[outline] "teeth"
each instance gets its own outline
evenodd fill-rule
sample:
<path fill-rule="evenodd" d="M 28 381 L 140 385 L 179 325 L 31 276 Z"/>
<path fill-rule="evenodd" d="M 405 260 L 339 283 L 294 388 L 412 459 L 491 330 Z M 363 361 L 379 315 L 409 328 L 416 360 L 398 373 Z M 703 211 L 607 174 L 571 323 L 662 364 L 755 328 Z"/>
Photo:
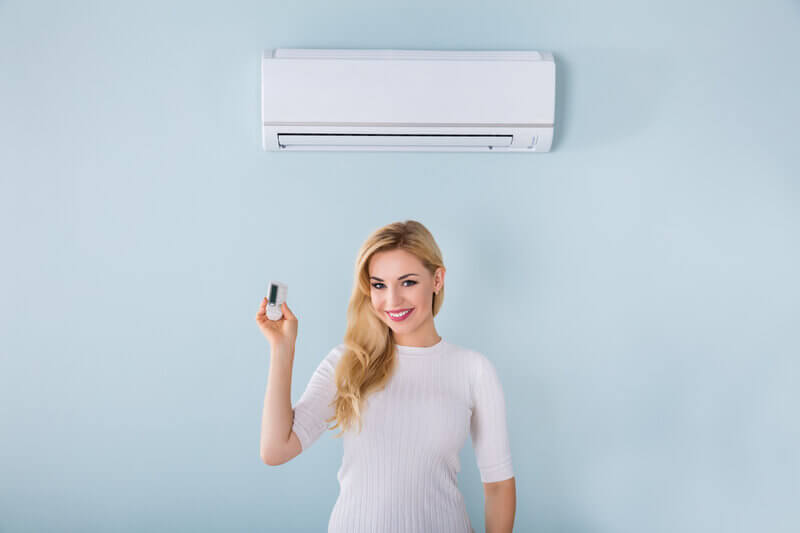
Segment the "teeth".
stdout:
<path fill-rule="evenodd" d="M 407 310 L 403 312 L 398 314 L 397 314 L 389 312 L 390 316 L 397 318 L 401 317 L 407 314 L 410 310 Z"/>

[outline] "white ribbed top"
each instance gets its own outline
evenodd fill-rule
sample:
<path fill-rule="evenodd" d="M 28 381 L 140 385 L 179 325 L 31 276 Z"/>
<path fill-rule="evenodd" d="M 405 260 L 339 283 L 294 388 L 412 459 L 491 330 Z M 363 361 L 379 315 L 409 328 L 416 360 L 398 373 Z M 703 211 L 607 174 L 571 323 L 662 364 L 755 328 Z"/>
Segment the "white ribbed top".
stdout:
<path fill-rule="evenodd" d="M 430 347 L 397 346 L 398 358 L 395 372 L 384 390 L 369 394 L 362 417 L 362 431 L 350 430 L 342 435 L 344 454 L 338 474 L 340 493 L 331 513 L 328 532 L 447 532 L 470 533 L 472 529 L 462 495 L 457 485 L 457 474 L 460 469 L 459 452 L 470 434 L 482 483 L 510 479 L 513 474 L 503 391 L 494 366 L 483 354 L 441 341 Z M 293 428 L 305 450 L 316 441 L 328 426 L 324 421 L 335 413 L 329 404 L 335 397 L 334 369 L 346 347 L 340 343 L 322 360 L 294 408 Z"/>

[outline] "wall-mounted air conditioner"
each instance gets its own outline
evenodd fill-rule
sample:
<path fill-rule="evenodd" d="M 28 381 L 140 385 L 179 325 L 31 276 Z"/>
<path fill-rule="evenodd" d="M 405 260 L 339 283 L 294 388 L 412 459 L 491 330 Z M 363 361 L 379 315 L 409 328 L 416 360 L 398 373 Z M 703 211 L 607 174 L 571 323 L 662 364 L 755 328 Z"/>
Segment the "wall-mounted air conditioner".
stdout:
<path fill-rule="evenodd" d="M 266 51 L 262 61 L 262 104 L 263 144 L 265 150 L 370 150 L 547 152 L 550 148 L 553 134 L 555 101 L 555 64 L 551 53 L 528 51 L 424 51 L 400 50 L 274 49 Z"/>

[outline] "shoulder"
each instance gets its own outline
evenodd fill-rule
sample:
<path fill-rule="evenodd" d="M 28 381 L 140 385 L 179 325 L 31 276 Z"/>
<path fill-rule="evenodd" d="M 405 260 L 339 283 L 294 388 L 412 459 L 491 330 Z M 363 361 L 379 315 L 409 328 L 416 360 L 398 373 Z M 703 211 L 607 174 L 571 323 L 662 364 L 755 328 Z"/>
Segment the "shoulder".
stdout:
<path fill-rule="evenodd" d="M 343 343 L 339 343 L 330 349 L 328 353 L 324 359 L 334 366 L 337 364 L 346 350 L 346 345 Z"/>
<path fill-rule="evenodd" d="M 494 366 L 490 359 L 482 352 L 451 343 L 448 343 L 447 348 L 455 364 L 467 369 L 469 375 L 472 381 L 480 379 L 488 371 L 494 371 Z"/>
<path fill-rule="evenodd" d="M 495 365 L 487 355 L 480 351 L 450 344 L 449 348 L 452 348 L 453 362 L 463 368 L 468 377 L 470 394 L 473 398 L 502 395 L 502 384 Z"/>
<path fill-rule="evenodd" d="M 318 360 L 317 369 L 317 373 L 332 374 L 345 351 L 345 344 L 338 344 L 330 349 L 326 355 L 320 360 Z"/>

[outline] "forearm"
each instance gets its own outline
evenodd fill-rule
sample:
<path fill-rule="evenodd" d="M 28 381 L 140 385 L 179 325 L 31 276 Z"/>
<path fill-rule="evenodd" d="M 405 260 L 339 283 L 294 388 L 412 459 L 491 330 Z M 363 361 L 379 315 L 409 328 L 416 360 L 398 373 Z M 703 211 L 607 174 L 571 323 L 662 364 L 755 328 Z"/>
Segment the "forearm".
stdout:
<path fill-rule="evenodd" d="M 485 529 L 486 533 L 508 533 L 512 532 L 515 513 L 515 507 L 516 501 L 514 484 L 492 491 L 485 493 Z"/>
<path fill-rule="evenodd" d="M 271 347 L 269 371 L 263 409 L 260 447 L 262 457 L 266 456 L 268 450 L 279 448 L 288 441 L 293 421 L 293 411 L 291 403 L 291 386 L 294 348 L 276 347 Z"/>

